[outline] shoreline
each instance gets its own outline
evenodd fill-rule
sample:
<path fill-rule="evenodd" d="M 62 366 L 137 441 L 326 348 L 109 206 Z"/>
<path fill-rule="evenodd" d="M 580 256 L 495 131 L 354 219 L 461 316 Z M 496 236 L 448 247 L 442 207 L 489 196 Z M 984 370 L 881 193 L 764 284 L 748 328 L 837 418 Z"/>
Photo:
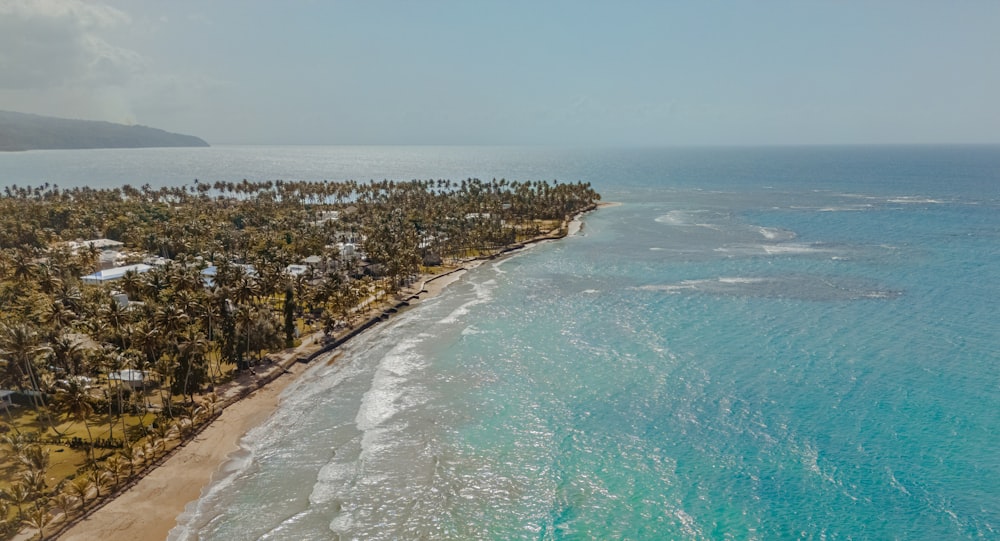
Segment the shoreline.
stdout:
<path fill-rule="evenodd" d="M 419 276 L 415 285 L 399 290 L 395 303 L 375 312 L 373 316 L 353 327 L 326 346 L 318 344 L 319 332 L 304 336 L 301 345 L 269 356 L 278 360 L 257 376 L 244 374 L 217 392 L 220 396 L 219 412 L 194 435 L 153 465 L 147 473 L 86 515 L 71 522 L 66 529 L 51 535 L 51 539 L 82 541 L 99 538 L 103 541 L 129 541 L 142 538 L 166 539 L 189 504 L 199 499 L 205 489 L 213 483 L 233 454 L 241 449 L 240 442 L 248 431 L 261 424 L 279 407 L 282 392 L 309 368 L 309 362 L 298 362 L 303 356 L 310 361 L 320 355 L 333 352 L 341 345 L 359 334 L 376 326 L 393 312 L 436 297 L 467 272 L 488 261 L 510 256 L 532 245 L 579 234 L 582 228 L 581 217 L 586 213 L 616 203 L 598 203 L 568 219 L 557 230 L 508 247 L 495 254 L 461 262 L 455 268 L 436 274 Z"/>

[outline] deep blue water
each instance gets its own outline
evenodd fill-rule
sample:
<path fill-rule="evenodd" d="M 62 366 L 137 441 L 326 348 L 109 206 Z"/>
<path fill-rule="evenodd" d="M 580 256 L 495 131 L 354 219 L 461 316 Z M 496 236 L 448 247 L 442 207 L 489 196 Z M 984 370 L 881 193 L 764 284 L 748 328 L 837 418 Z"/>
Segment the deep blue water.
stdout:
<path fill-rule="evenodd" d="M 1000 537 L 1000 328 L 996 315 L 1000 280 L 1000 147 L 848 147 L 669 149 L 366 148 L 234 148 L 203 149 L 67 154 L 100 176 L 80 178 L 57 168 L 46 178 L 65 186 L 76 180 L 163 184 L 248 178 L 483 178 L 585 180 L 618 205 L 586 215 L 583 233 L 474 270 L 440 295 L 350 343 L 336 364 L 320 363 L 289 389 L 278 413 L 244 440 L 245 449 L 182 519 L 174 537 L 210 539 L 973 539 Z M 23 186 L 32 155 L 0 156 L 0 171 Z M 71 161 L 54 152 L 42 162 Z"/>

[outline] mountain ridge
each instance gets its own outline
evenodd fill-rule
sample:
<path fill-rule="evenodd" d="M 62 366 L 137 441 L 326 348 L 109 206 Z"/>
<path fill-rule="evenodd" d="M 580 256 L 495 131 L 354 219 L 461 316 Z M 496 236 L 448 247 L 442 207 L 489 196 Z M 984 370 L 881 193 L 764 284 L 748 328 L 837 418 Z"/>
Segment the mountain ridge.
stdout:
<path fill-rule="evenodd" d="M 152 147 L 208 147 L 208 142 L 195 136 L 174 133 L 152 127 L 137 125 L 131 126 L 102 121 L 78 120 L 0 110 L 0 151 L 17 151 L 47 149 L 147 148 Z"/>

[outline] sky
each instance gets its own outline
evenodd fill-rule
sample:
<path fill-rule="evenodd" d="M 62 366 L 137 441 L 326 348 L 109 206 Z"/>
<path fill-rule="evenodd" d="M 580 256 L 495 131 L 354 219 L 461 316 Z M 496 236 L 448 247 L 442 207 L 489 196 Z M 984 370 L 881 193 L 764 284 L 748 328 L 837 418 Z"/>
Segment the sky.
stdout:
<path fill-rule="evenodd" d="M 503 145 L 636 146 L 945 143 L 1000 143 L 1000 1 L 722 1 L 398 0 L 317 1 L 0 0 L 0 109 L 149 126 L 202 137 L 212 144 L 309 145 Z"/>

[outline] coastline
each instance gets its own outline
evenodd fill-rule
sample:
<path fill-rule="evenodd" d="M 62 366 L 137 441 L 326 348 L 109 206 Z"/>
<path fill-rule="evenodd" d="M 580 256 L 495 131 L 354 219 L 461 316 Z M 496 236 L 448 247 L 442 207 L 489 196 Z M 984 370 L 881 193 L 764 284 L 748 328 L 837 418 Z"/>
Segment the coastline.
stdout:
<path fill-rule="evenodd" d="M 166 539 L 188 504 L 200 498 L 203 490 L 210 485 L 233 454 L 240 449 L 240 441 L 247 432 L 265 421 L 279 405 L 282 392 L 310 367 L 298 361 L 302 357 L 312 358 L 330 351 L 358 334 L 375 326 L 391 312 L 435 297 L 467 272 L 487 261 L 509 256 L 530 245 L 580 234 L 582 227 L 581 215 L 616 203 L 598 203 L 567 220 L 557 230 L 509 247 L 496 254 L 462 262 L 454 268 L 434 275 L 420 275 L 414 285 L 400 291 L 394 308 L 376 311 L 374 316 L 344 333 L 331 346 L 319 347 L 318 334 L 305 336 L 300 346 L 270 355 L 277 360 L 258 376 L 244 375 L 225 389 L 219 389 L 221 411 L 196 434 L 151 468 L 149 472 L 87 515 L 76 520 L 66 529 L 50 538 L 81 541 L 99 538 L 103 541 L 129 541 L 142 538 Z"/>

